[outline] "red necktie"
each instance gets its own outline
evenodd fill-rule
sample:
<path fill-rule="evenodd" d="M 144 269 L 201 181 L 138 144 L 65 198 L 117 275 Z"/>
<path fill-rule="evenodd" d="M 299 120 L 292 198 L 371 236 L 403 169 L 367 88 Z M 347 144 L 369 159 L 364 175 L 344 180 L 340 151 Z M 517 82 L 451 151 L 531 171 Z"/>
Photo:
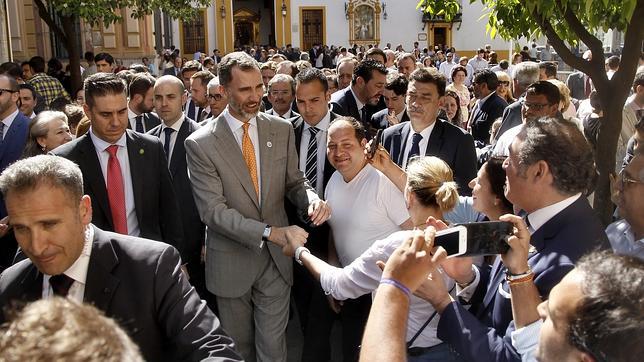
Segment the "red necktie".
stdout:
<path fill-rule="evenodd" d="M 125 206 L 124 184 L 120 164 L 117 157 L 118 145 L 111 145 L 106 149 L 109 155 L 107 170 L 107 190 L 109 203 L 115 232 L 128 235 L 127 220 Z"/>

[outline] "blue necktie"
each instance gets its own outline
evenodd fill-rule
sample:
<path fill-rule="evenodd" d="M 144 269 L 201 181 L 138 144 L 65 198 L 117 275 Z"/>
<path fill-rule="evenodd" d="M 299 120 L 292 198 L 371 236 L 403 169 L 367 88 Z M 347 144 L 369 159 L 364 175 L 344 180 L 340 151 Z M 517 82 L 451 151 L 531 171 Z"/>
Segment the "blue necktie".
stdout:
<path fill-rule="evenodd" d="M 168 162 L 170 159 L 170 144 L 171 136 L 174 131 L 174 129 L 167 127 L 164 130 L 165 135 L 164 140 L 164 149 Z"/>
<path fill-rule="evenodd" d="M 407 164 L 409 164 L 409 162 L 413 157 L 420 156 L 420 149 L 419 144 L 423 137 L 420 133 L 414 133 L 413 135 L 412 144 L 407 159 Z"/>
<path fill-rule="evenodd" d="M 144 133 L 143 116 L 141 115 L 135 117 L 136 123 L 136 132 L 143 133 Z"/>

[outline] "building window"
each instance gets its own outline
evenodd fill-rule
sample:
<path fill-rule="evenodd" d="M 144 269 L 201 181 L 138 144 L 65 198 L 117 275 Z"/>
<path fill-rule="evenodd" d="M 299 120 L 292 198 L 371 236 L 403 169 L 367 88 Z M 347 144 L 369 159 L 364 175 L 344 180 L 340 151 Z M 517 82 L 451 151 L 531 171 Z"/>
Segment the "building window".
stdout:
<path fill-rule="evenodd" d="M 302 17 L 301 21 L 302 27 L 302 49 L 304 50 L 313 48 L 313 44 L 322 44 L 324 41 L 324 28 L 323 9 L 302 9 Z"/>
<path fill-rule="evenodd" d="M 204 9 L 200 9 L 192 20 L 188 22 L 182 22 L 183 46 L 182 53 L 187 54 L 193 54 L 198 51 L 207 53 L 206 40 L 206 24 L 205 17 L 206 15 Z"/>

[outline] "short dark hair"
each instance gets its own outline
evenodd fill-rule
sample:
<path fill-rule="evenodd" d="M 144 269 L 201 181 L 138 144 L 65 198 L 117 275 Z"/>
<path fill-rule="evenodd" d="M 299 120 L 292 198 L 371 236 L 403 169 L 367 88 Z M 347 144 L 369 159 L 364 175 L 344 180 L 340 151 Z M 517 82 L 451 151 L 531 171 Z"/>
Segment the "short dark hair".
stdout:
<path fill-rule="evenodd" d="M 559 90 L 556 85 L 548 81 L 538 81 L 529 85 L 526 91 L 526 95 L 541 95 L 545 96 L 549 104 L 559 104 L 561 100 L 561 95 Z"/>
<path fill-rule="evenodd" d="M 546 61 L 547 62 L 540 62 L 539 65 L 539 69 L 544 69 L 545 73 L 548 77 L 556 77 L 557 75 L 557 66 L 554 62 L 550 62 Z"/>
<path fill-rule="evenodd" d="M 253 69 L 260 70 L 258 62 L 249 55 L 244 52 L 233 52 L 224 56 L 218 66 L 218 75 L 220 83 L 223 87 L 227 87 L 232 80 L 232 71 L 234 67 L 239 67 L 243 71 L 248 71 Z"/>
<path fill-rule="evenodd" d="M 132 98 L 137 94 L 145 97 L 145 95 L 149 90 L 150 88 L 154 87 L 155 83 L 155 78 L 147 73 L 140 73 L 135 75 L 129 84 L 128 91 L 129 97 Z"/>
<path fill-rule="evenodd" d="M 23 74 L 22 67 L 21 65 L 14 62 L 6 62 L 1 64 L 0 65 L 0 74 L 5 74 L 15 79 L 19 78 L 23 79 Z"/>
<path fill-rule="evenodd" d="M 374 70 L 386 76 L 387 71 L 384 64 L 371 59 L 365 59 L 358 63 L 354 71 L 352 82 L 352 85 L 356 83 L 358 77 L 360 77 L 367 83 L 372 79 Z"/>
<path fill-rule="evenodd" d="M 542 160 L 546 162 L 553 176 L 554 187 L 562 194 L 569 195 L 588 191 L 596 178 L 593 153 L 589 144 L 576 124 L 572 122 L 553 117 L 544 117 L 539 119 L 526 122 L 517 137 L 524 141 L 518 155 L 520 171 Z"/>
<path fill-rule="evenodd" d="M 302 84 L 306 84 L 311 83 L 316 81 L 321 84 L 325 92 L 329 91 L 328 90 L 328 83 L 327 78 L 321 70 L 316 68 L 310 67 L 311 68 L 306 68 L 299 72 L 295 78 L 296 82 L 296 85 Z"/>
<path fill-rule="evenodd" d="M 104 52 L 102 52 L 95 55 L 94 60 L 96 62 L 103 60 L 107 62 L 110 65 L 114 64 L 114 59 L 112 55 L 108 53 Z"/>
<path fill-rule="evenodd" d="M 86 104 L 91 108 L 95 105 L 95 97 L 102 97 L 108 95 L 112 95 L 121 94 L 126 95 L 126 82 L 120 78 L 116 74 L 110 73 L 97 73 L 91 75 L 84 80 L 85 100 Z"/>
<path fill-rule="evenodd" d="M 457 72 L 461 71 L 465 73 L 466 78 L 468 74 L 467 69 L 465 66 L 460 65 L 456 65 L 452 67 L 451 74 L 451 80 L 454 81 L 454 78 Z"/>
<path fill-rule="evenodd" d="M 191 79 L 198 79 L 205 88 L 209 82 L 215 77 L 209 70 L 202 70 L 197 72 L 191 76 Z"/>
<path fill-rule="evenodd" d="M 33 56 L 29 61 L 29 66 L 33 69 L 34 73 L 41 73 L 45 71 L 45 65 L 46 63 L 43 57 L 39 56 Z"/>
<path fill-rule="evenodd" d="M 439 96 L 441 97 L 445 95 L 446 87 L 446 79 L 444 75 L 440 73 L 437 69 L 433 68 L 418 68 L 411 73 L 410 78 L 410 82 L 412 81 L 422 83 L 427 83 L 436 85 Z"/>
<path fill-rule="evenodd" d="M 460 119 L 463 117 L 461 108 L 460 103 L 460 98 L 456 92 L 449 90 L 451 91 L 446 91 L 445 96 L 446 97 L 452 97 L 455 101 L 458 106 L 457 109 L 456 113 L 453 119 L 454 120 L 450 120 L 452 123 L 460 127 L 462 123 L 464 120 Z"/>
<path fill-rule="evenodd" d="M 503 164 L 506 157 L 494 156 L 487 161 L 486 166 L 486 173 L 489 179 L 490 184 L 492 192 L 496 197 L 500 199 L 503 205 L 506 210 L 513 210 L 513 204 L 506 198 L 504 190 L 506 181 L 506 173 Z"/>
<path fill-rule="evenodd" d="M 143 64 L 139 63 L 133 63 L 135 64 L 131 64 L 128 69 L 129 70 L 134 73 L 149 73 L 149 68 Z"/>
<path fill-rule="evenodd" d="M 84 59 L 88 62 L 93 62 L 94 60 L 94 53 L 92 51 L 88 51 L 84 53 Z"/>
<path fill-rule="evenodd" d="M 591 355 L 597 361 L 637 361 L 644 353 L 644 345 L 638 337 L 644 335 L 644 316 L 642 286 L 644 278 L 644 261 L 632 256 L 617 255 L 610 251 L 595 251 L 581 258 L 576 265 L 576 271 L 581 274 L 581 289 L 583 295 L 568 322 L 568 342 L 576 348 Z"/>
<path fill-rule="evenodd" d="M 340 122 L 345 122 L 349 124 L 354 130 L 356 139 L 360 142 L 367 137 L 367 132 L 364 125 L 360 122 L 354 118 L 349 116 L 341 116 L 335 118 L 332 123 L 333 124 Z"/>
<path fill-rule="evenodd" d="M 408 87 L 409 82 L 405 76 L 395 72 L 391 73 L 387 76 L 386 84 L 385 85 L 385 89 L 392 91 L 398 96 L 402 96 L 406 95 Z"/>
<path fill-rule="evenodd" d="M 614 56 L 610 56 L 606 61 L 607 64 L 610 70 L 615 70 L 619 67 L 620 63 L 620 57 L 616 55 L 612 55 Z"/>
<path fill-rule="evenodd" d="M 365 58 L 372 55 L 378 55 L 382 57 L 385 62 L 386 62 L 387 59 L 386 55 L 382 49 L 374 47 L 373 47 L 369 49 L 368 49 L 365 54 Z"/>
<path fill-rule="evenodd" d="M 506 70 L 509 68 L 509 61 L 505 59 L 504 59 L 499 62 L 499 67 L 505 71 Z"/>
<path fill-rule="evenodd" d="M 19 84 L 19 89 L 26 89 L 30 91 L 35 101 L 37 98 L 37 93 L 35 89 L 31 84 L 27 83 L 22 83 L 24 84 Z"/>
<path fill-rule="evenodd" d="M 496 74 L 489 69 L 485 69 L 475 72 L 473 82 L 479 84 L 486 84 L 488 89 L 493 92 L 497 89 L 498 85 L 498 78 Z"/>

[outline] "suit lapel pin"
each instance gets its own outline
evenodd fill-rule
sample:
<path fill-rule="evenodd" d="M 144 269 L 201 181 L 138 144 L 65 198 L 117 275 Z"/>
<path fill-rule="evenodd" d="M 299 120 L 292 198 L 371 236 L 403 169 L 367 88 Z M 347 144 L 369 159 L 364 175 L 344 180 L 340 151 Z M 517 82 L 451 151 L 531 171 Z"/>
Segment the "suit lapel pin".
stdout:
<path fill-rule="evenodd" d="M 267 147 L 271 148 L 272 146 L 272 142 L 270 141 L 268 141 L 266 145 L 267 145 Z"/>
<path fill-rule="evenodd" d="M 143 148 L 142 147 L 139 151 L 140 156 L 141 155 L 144 155 L 145 152 Z"/>

